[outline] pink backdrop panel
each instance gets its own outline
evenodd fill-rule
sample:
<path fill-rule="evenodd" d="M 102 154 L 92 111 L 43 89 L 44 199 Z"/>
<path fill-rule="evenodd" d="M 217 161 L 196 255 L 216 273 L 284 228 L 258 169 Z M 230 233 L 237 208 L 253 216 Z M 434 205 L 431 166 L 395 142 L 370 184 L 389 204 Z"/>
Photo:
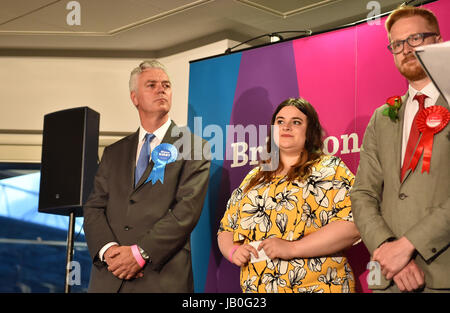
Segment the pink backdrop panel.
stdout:
<path fill-rule="evenodd" d="M 356 132 L 354 125 L 356 76 L 356 30 L 352 28 L 335 31 L 293 41 L 294 54 L 299 85 L 299 94 L 313 105 L 317 111 L 322 125 L 326 133 L 325 137 L 334 136 L 335 140 L 326 140 L 328 151 L 340 156 L 354 173 L 357 168 L 358 152 L 341 154 L 343 140 L 340 136 Z"/>
<path fill-rule="evenodd" d="M 328 138 L 332 136 L 334 140 L 326 140 L 328 151 L 340 156 L 354 174 L 359 161 L 359 150 L 353 152 L 343 151 L 343 136 L 357 135 L 356 149 L 360 147 L 364 129 L 357 131 L 355 118 L 356 114 L 357 90 L 357 32 L 355 28 L 349 28 L 335 31 L 297 40 L 293 42 L 299 92 L 300 96 L 308 100 L 317 110 L 322 125 Z M 361 243 L 351 249 L 347 255 L 355 275 L 358 292 L 369 292 L 365 278 L 367 274 L 365 267 L 369 260 L 369 255 L 365 246 Z"/>

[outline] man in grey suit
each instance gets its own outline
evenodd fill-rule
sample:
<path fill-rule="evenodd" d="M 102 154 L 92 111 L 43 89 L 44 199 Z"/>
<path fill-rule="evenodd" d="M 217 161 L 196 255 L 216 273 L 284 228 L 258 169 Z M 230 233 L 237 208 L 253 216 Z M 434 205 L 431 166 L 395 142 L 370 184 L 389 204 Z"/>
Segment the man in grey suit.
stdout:
<path fill-rule="evenodd" d="M 172 86 L 164 66 L 156 60 L 143 62 L 132 71 L 130 78 L 130 97 L 138 111 L 141 125 L 136 132 L 105 148 L 95 179 L 93 191 L 84 207 L 84 228 L 89 251 L 93 261 L 89 288 L 89 292 L 193 292 L 193 281 L 190 246 L 190 235 L 200 216 L 208 184 L 210 163 L 209 158 L 209 145 L 202 139 L 177 127 L 168 116 L 172 101 Z"/>
<path fill-rule="evenodd" d="M 395 65 L 409 83 L 408 91 L 397 104 L 397 108 L 384 105 L 375 111 L 367 127 L 361 149 L 359 166 L 351 196 L 354 219 L 363 240 L 381 270 L 380 279 L 373 279 L 377 268 L 373 266 L 368 278 L 370 289 L 386 292 L 412 291 L 441 292 L 450 290 L 450 252 L 448 248 L 450 240 L 450 126 L 442 121 L 442 129 L 434 134 L 431 159 L 427 160 L 416 151 L 424 132 L 415 114 L 420 110 L 427 112 L 438 112 L 443 117 L 448 114 L 449 106 L 445 101 L 424 71 L 414 54 L 414 47 L 442 42 L 438 22 L 434 14 L 426 9 L 407 6 L 403 6 L 391 13 L 386 22 L 386 26 L 390 43 L 388 47 L 393 54 Z"/>

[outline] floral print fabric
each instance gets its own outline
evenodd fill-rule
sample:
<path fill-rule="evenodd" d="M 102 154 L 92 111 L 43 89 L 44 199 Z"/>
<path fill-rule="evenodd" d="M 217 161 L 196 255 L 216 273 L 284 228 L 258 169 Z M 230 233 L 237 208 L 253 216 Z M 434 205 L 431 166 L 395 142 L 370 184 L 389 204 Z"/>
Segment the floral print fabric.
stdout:
<path fill-rule="evenodd" d="M 219 232 L 228 231 L 233 233 L 233 240 L 244 244 L 273 237 L 289 240 L 298 240 L 337 220 L 353 221 L 349 193 L 354 180 L 354 175 L 339 158 L 332 156 L 324 156 L 313 166 L 311 175 L 304 181 L 286 181 L 285 177 L 276 177 L 271 183 L 257 185 L 244 195 L 243 191 L 253 176 L 259 171 L 258 167 L 252 170 L 245 178 L 239 187 L 234 190 L 228 202 L 226 211 L 220 223 Z M 355 286 L 353 274 L 346 258 L 343 254 L 339 254 L 314 258 L 298 258 L 286 261 L 278 259 L 245 264 L 241 269 L 241 287 L 244 292 L 284 292 L 289 293 L 296 292 L 354 292 Z"/>

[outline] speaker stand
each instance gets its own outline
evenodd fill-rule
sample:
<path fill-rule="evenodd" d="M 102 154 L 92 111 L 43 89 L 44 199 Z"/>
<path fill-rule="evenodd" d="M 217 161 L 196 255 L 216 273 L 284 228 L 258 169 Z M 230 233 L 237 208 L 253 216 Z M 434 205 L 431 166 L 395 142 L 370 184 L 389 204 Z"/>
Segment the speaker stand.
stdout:
<path fill-rule="evenodd" d="M 75 217 L 75 213 L 73 210 L 69 215 L 69 222 L 67 240 L 66 262 L 66 266 L 65 285 L 64 292 L 66 293 L 70 293 L 71 285 L 69 282 L 70 276 L 70 272 L 72 267 L 71 264 L 73 258 L 74 236 Z"/>

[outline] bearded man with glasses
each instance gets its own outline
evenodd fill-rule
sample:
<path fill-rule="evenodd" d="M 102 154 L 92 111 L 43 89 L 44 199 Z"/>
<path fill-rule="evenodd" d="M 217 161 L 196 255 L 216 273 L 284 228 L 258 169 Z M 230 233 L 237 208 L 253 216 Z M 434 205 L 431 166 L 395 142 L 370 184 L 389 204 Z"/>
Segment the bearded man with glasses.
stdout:
<path fill-rule="evenodd" d="M 418 292 L 450 292 L 450 286 L 450 188 L 450 144 L 449 107 L 421 66 L 414 53 L 415 47 L 442 42 L 437 17 L 430 11 L 423 8 L 408 6 L 402 6 L 392 12 L 386 21 L 389 42 L 388 49 L 393 55 L 395 64 L 399 71 L 410 83 L 406 95 L 393 100 L 390 107 L 387 103 L 375 111 L 367 127 L 360 153 L 360 163 L 351 195 L 354 219 L 363 240 L 372 255 L 372 260 L 379 263 L 382 276 L 375 284 L 368 286 L 373 290 L 385 292 L 413 291 Z M 441 118 L 440 123 L 440 130 L 432 135 L 433 142 L 431 152 L 428 156 L 419 149 L 428 121 L 423 118 L 432 113 Z"/>

